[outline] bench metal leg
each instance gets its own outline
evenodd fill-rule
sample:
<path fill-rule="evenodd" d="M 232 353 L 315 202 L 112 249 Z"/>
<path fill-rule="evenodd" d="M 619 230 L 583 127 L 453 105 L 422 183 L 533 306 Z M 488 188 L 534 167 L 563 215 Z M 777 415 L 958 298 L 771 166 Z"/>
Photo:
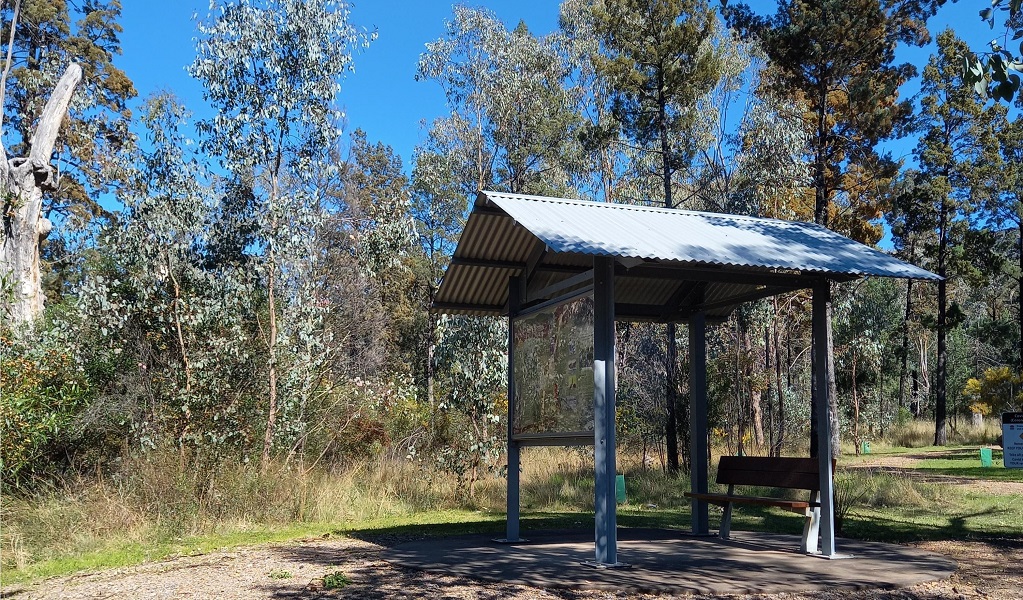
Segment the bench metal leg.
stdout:
<path fill-rule="evenodd" d="M 732 503 L 730 502 L 724 505 L 723 512 L 719 529 L 719 537 L 724 540 L 730 539 L 730 529 L 732 510 Z"/>
<path fill-rule="evenodd" d="M 820 517 L 820 508 L 816 507 L 809 510 L 806 516 L 805 520 L 800 552 L 810 554 L 814 554 L 818 552 Z"/>

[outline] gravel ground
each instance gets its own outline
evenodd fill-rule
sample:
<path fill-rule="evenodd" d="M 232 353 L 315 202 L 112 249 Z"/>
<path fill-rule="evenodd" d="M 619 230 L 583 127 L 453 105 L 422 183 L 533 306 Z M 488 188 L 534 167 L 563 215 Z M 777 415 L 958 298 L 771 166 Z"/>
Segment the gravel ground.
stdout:
<path fill-rule="evenodd" d="M 292 544 L 251 547 L 196 556 L 178 557 L 133 567 L 55 578 L 28 585 L 4 588 L 2 597 L 16 599 L 207 599 L 244 600 L 287 598 L 304 599 L 327 598 L 498 599 L 569 599 L 626 598 L 603 592 L 529 588 L 474 580 L 395 567 L 382 559 L 383 544 L 348 538 L 306 539 Z M 890 599 L 911 600 L 956 600 L 967 599 L 1018 600 L 1023 597 L 1023 539 L 988 542 L 929 542 L 918 544 L 920 548 L 950 556 L 959 562 L 960 568 L 950 579 L 902 589 L 849 592 L 735 596 L 743 600 L 765 599 L 808 600 L 812 598 L 868 600 Z M 323 577 L 339 571 L 351 581 L 342 589 L 324 590 Z M 665 596 L 630 596 L 646 600 Z"/>

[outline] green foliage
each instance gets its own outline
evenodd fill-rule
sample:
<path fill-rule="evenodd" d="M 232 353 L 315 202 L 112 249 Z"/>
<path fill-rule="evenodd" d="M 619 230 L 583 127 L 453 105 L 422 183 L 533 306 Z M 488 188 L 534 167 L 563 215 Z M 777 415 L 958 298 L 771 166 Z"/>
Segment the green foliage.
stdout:
<path fill-rule="evenodd" d="M 443 444 L 437 457 L 438 465 L 456 474 L 460 481 L 468 484 L 468 494 L 473 495 L 477 479 L 489 473 L 496 473 L 507 430 L 499 426 L 507 412 L 507 325 L 503 320 L 481 317 L 444 317 L 440 324 L 441 335 L 437 350 L 437 360 L 442 369 L 438 374 L 439 383 L 443 390 L 438 407 L 446 422 L 442 434 Z"/>
<path fill-rule="evenodd" d="M 747 5 L 730 5 L 723 11 L 728 22 L 745 36 L 758 39 L 770 62 L 764 84 L 778 95 L 802 106 L 807 129 L 811 132 L 809 158 L 813 172 L 814 203 L 813 220 L 863 241 L 873 242 L 881 238 L 880 228 L 869 222 L 878 217 L 886 199 L 878 184 L 895 175 L 897 165 L 888 157 L 879 156 L 875 149 L 878 142 L 899 133 L 913 111 L 912 102 L 898 100 L 898 87 L 916 73 L 910 64 L 895 64 L 894 48 L 900 43 L 921 46 L 929 40 L 924 20 L 934 12 L 930 3 L 904 2 L 893 0 L 828 0 L 821 2 L 785 1 L 779 2 L 777 14 L 769 17 L 756 16 Z"/>
<path fill-rule="evenodd" d="M 76 361 L 76 357 L 63 339 L 50 337 L 42 340 L 24 340 L 3 332 L 0 336 L 0 469 L 3 486 L 9 493 L 14 490 L 29 490 L 35 486 L 44 485 L 53 477 L 62 473 L 82 436 L 80 415 L 89 405 L 95 393 L 86 372 Z"/>
<path fill-rule="evenodd" d="M 987 416 L 1000 414 L 1020 407 L 1023 402 L 1023 376 L 1015 372 L 1007 365 L 986 369 L 980 378 L 971 378 L 967 381 L 962 393 L 970 403 L 969 411 Z"/>
<path fill-rule="evenodd" d="M 593 59 L 598 73 L 612 83 L 613 113 L 629 137 L 648 151 L 658 152 L 665 182 L 665 202 L 670 207 L 675 207 L 668 187 L 671 173 L 682 168 L 692 160 L 697 149 L 691 142 L 691 134 L 702 117 L 695 108 L 697 100 L 710 91 L 721 75 L 721 58 L 710 41 L 716 23 L 714 14 L 703 0 L 616 0 L 593 5 L 595 28 L 604 52 Z"/>
<path fill-rule="evenodd" d="M 333 0 L 272 0 L 252 2 L 241 0 L 212 5 L 209 19 L 198 24 L 197 57 L 189 71 L 204 85 L 204 96 L 218 112 L 213 117 L 198 124 L 202 148 L 222 161 L 231 181 L 226 191 L 243 197 L 246 209 L 227 215 L 219 224 L 244 242 L 236 245 L 248 267 L 247 290 L 265 298 L 265 322 L 258 311 L 248 323 L 265 349 L 266 402 L 261 464 L 268 465 L 272 454 L 286 446 L 302 445 L 306 432 L 304 417 L 312 402 L 324 357 L 323 323 L 328 303 L 317 296 L 319 252 L 315 237 L 324 219 L 324 181 L 330 181 L 338 169 L 332 153 L 338 138 L 341 114 L 335 102 L 345 73 L 352 68 L 352 52 L 376 37 L 359 31 L 349 22 L 347 4 Z"/>
<path fill-rule="evenodd" d="M 122 31 L 120 23 L 121 4 L 119 0 L 94 0 L 83 4 L 62 0 L 23 0 L 17 3 L 5 3 L 2 9 L 2 46 L 4 57 L 10 50 L 12 61 L 4 97 L 5 144 L 18 156 L 27 154 L 28 144 L 49 94 L 70 62 L 77 62 L 83 69 L 82 81 L 71 98 L 69 118 L 65 119 L 56 147 L 56 162 L 61 175 L 55 189 L 46 191 L 46 213 L 66 216 L 68 240 L 81 231 L 87 222 L 106 212 L 96 199 L 100 194 L 110 192 L 116 183 L 123 181 L 123 152 L 130 149 L 134 142 L 129 126 L 132 115 L 127 103 L 137 95 L 132 82 L 114 63 L 121 51 L 119 37 Z M 12 44 L 8 47 L 15 4 L 21 5 Z"/>
<path fill-rule="evenodd" d="M 417 79 L 437 81 L 443 89 L 452 115 L 433 122 L 427 143 L 417 150 L 417 166 L 420 178 L 430 174 L 434 179 L 427 184 L 436 189 L 443 186 L 451 196 L 469 197 L 484 188 L 521 193 L 559 195 L 569 190 L 575 151 L 572 132 L 576 123 L 569 96 L 561 83 L 571 71 L 557 52 L 553 37 L 536 38 L 522 22 L 510 32 L 494 14 L 486 10 L 456 5 L 445 36 L 428 45 L 418 64 Z"/>
<path fill-rule="evenodd" d="M 349 585 L 351 582 L 350 578 L 344 573 L 340 571 L 335 571 L 323 577 L 323 588 L 329 590 L 342 589 Z"/>
<path fill-rule="evenodd" d="M 991 6 L 982 8 L 979 12 L 980 19 L 995 29 L 995 10 L 1005 11 L 1004 32 L 988 42 L 989 50 L 978 54 L 971 52 L 964 53 L 960 60 L 960 74 L 964 88 L 968 89 L 985 101 L 989 99 L 1010 103 L 1019 90 L 1021 79 L 1019 73 L 1023 68 L 1023 61 L 1020 57 L 1023 52 L 1023 46 L 1015 46 L 1016 41 L 1023 37 L 1023 29 L 1019 28 L 1018 17 L 1021 6 L 1020 0 L 992 0 Z M 1010 40 L 1009 33 L 1014 34 Z"/>

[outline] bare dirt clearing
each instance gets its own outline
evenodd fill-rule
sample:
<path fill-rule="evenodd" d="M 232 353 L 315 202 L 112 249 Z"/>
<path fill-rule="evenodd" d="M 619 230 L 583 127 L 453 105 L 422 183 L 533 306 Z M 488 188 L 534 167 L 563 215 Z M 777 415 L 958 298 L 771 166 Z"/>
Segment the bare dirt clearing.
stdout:
<path fill-rule="evenodd" d="M 3 591 L 4 598 L 31 599 L 196 599 L 217 598 L 237 600 L 284 598 L 364 598 L 541 599 L 550 598 L 573 599 L 622 598 L 628 597 L 601 592 L 533 588 L 473 580 L 396 567 L 382 559 L 383 544 L 347 538 L 305 540 L 292 544 L 255 547 L 165 560 L 133 567 L 56 578 L 30 585 L 10 587 Z M 1023 576 L 1017 566 L 1023 563 L 1023 543 L 1019 539 L 993 542 L 926 542 L 916 546 L 952 557 L 960 563 L 960 569 L 950 579 L 897 590 L 840 591 L 819 593 L 733 596 L 745 600 L 762 599 L 807 600 L 812 598 L 868 600 L 889 599 L 918 600 L 973 599 L 1018 600 L 1023 590 Z M 351 583 L 339 591 L 323 589 L 323 576 L 342 571 Z M 628 596 L 649 599 L 669 596 Z"/>

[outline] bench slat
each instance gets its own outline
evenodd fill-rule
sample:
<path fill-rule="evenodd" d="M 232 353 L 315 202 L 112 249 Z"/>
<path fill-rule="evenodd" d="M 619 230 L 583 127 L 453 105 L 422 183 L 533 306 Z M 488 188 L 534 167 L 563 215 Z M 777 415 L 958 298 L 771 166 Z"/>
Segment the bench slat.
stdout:
<path fill-rule="evenodd" d="M 815 491 L 819 489 L 819 473 L 817 460 L 812 458 L 774 457 L 752 457 L 722 456 L 720 459 L 716 483 L 727 485 L 747 485 L 808 490 Z"/>
<path fill-rule="evenodd" d="M 807 501 L 789 500 L 765 497 L 745 496 L 730 496 L 726 494 L 703 494 L 686 492 L 684 496 L 706 501 L 712 504 L 720 505 L 724 505 L 728 503 L 739 504 L 749 504 L 769 506 L 773 506 L 796 512 L 802 513 L 811 507 L 811 503 Z"/>

